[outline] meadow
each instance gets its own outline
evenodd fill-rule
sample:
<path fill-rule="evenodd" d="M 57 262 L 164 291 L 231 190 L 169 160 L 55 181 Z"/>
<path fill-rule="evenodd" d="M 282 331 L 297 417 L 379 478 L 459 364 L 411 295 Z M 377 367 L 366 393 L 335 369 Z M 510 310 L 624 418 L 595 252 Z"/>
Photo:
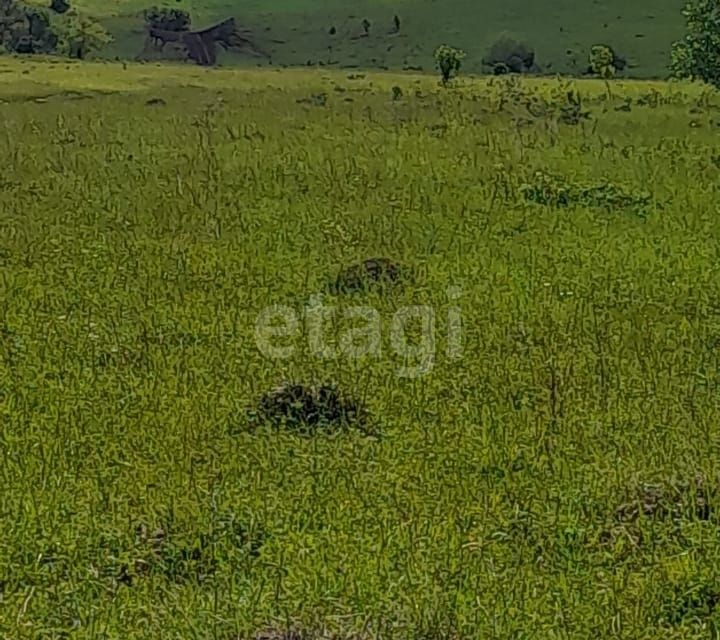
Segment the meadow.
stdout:
<path fill-rule="evenodd" d="M 717 93 L 692 84 L 462 77 L 445 89 L 433 77 L 312 70 L 213 70 L 192 67 L 0 59 L 0 535 L 0 638 L 150 638 L 247 639 L 716 638 L 720 627 L 720 540 L 717 517 L 720 404 L 719 151 L 720 104 Z M 301 310 L 343 266 L 384 255 L 413 270 L 413 282 L 394 291 L 328 296 L 338 311 L 362 304 L 376 309 L 385 324 L 402 306 L 422 304 L 436 310 L 438 344 L 434 367 L 422 377 L 402 378 L 385 329 L 379 358 L 322 360 L 308 350 L 302 329 L 291 357 L 272 361 L 259 352 L 254 331 L 258 314 L 275 303 Z M 351 428 L 305 435 L 266 424 L 251 427 L 246 413 L 263 394 L 285 380 L 335 384 L 364 404 L 374 432 Z M 446 358 L 449 306 L 462 309 L 462 358 Z M 460 287 L 460 299 L 449 302 L 448 287 Z"/>

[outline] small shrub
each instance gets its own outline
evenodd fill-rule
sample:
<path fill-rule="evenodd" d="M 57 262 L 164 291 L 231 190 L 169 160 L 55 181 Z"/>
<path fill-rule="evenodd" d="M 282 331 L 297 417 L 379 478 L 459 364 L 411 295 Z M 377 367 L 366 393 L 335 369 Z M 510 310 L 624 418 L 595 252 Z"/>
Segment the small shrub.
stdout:
<path fill-rule="evenodd" d="M 462 61 L 466 56 L 465 52 L 446 45 L 442 45 L 434 51 L 434 56 L 437 66 L 440 71 L 443 84 L 447 84 L 451 78 L 459 73 Z"/>
<path fill-rule="evenodd" d="M 483 64 L 487 67 L 489 67 L 494 75 L 503 75 L 509 73 L 514 73 L 518 74 L 525 73 L 534 72 L 538 70 L 535 62 L 535 53 L 533 48 L 508 36 L 502 36 L 491 46 L 487 54 L 483 60 Z"/>

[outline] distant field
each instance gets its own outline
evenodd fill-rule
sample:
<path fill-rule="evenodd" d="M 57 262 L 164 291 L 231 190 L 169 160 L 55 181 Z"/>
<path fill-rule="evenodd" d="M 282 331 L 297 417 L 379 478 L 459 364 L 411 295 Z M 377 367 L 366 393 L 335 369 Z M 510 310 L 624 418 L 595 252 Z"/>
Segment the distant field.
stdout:
<path fill-rule="evenodd" d="M 0 187 L 0 638 L 168 638 L 289 640 L 292 626 L 314 639 L 612 638 L 697 640 L 718 634 L 720 590 L 717 477 L 720 470 L 720 333 L 718 96 L 695 85 L 642 82 L 464 80 L 445 90 L 431 77 L 310 70 L 206 70 L 193 67 L 1 60 L 0 65 L 0 138 L 5 157 Z M 302 311 L 342 266 L 384 255 L 410 270 L 414 278 L 396 292 L 330 296 L 323 300 L 340 312 L 360 305 L 374 309 L 382 320 L 382 353 L 366 360 L 319 359 L 299 329 L 288 360 L 271 360 L 259 352 L 254 331 L 259 314 L 275 303 Z M 283 380 L 336 383 L 368 410 L 375 435 L 350 430 L 306 437 L 265 425 L 252 431 L 244 410 Z M 425 376 L 403 379 L 388 328 L 396 313 L 411 304 L 435 310 L 436 359 Z M 447 356 L 450 306 L 462 313 L 461 360 Z M 348 327 L 341 315 L 327 330 L 332 344 Z"/>
<path fill-rule="evenodd" d="M 626 74 L 633 77 L 662 77 L 666 75 L 671 43 L 682 35 L 682 17 L 680 12 L 685 0 L 666 0 L 662 2 L 607 0 L 600 2 L 561 0 L 488 0 L 484 2 L 473 0 L 407 0 L 391 3 L 386 0 L 364 0 L 350 5 L 339 0 L 284 0 L 272 4 L 259 0 L 242 2 L 185 0 L 171 5 L 190 10 L 198 27 L 233 15 L 253 29 L 259 41 L 271 52 L 274 65 L 324 64 L 368 68 L 388 67 L 392 69 L 415 67 L 432 70 L 432 51 L 442 43 L 464 48 L 468 53 L 466 69 L 477 74 L 482 71 L 481 58 L 500 33 L 507 31 L 535 46 L 540 66 L 551 73 L 572 73 L 585 67 L 590 46 L 599 43 L 609 44 L 628 58 L 632 66 Z M 76 0 L 77 7 L 101 18 L 117 38 L 104 54 L 110 57 L 133 57 L 141 50 L 143 41 L 142 24 L 139 13 L 153 2 L 125 1 Z M 224 64 L 254 65 L 257 61 L 239 56 L 225 55 Z M 361 21 L 365 16 L 372 22 L 370 38 L 352 39 L 361 33 Z M 393 36 L 388 34 L 395 12 L 401 16 L 401 34 Z M 336 36 L 327 35 L 331 25 L 337 28 Z"/>

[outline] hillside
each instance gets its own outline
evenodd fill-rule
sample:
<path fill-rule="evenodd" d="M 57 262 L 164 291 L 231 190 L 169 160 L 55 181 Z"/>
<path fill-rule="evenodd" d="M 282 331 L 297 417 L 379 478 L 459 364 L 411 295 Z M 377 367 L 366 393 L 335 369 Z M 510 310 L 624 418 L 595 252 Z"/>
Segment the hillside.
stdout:
<path fill-rule="evenodd" d="M 361 0 L 350 5 L 339 0 L 281 0 L 269 11 L 267 3 L 257 0 L 234 2 L 227 0 L 181 1 L 168 4 L 190 11 L 198 28 L 232 15 L 253 30 L 260 43 L 272 54 L 272 65 L 324 64 L 345 67 L 405 69 L 432 69 L 432 50 L 442 42 L 467 50 L 466 71 L 482 73 L 481 59 L 489 46 L 501 32 L 510 32 L 535 47 L 540 66 L 549 73 L 574 73 L 585 64 L 590 46 L 597 43 L 609 44 L 630 60 L 627 76 L 644 78 L 665 77 L 671 43 L 681 35 L 682 21 L 680 12 L 685 0 L 666 0 L 661 3 L 644 0 L 628 3 L 623 0 L 587 1 L 580 3 L 570 0 L 487 0 L 481 3 L 474 0 L 425 0 L 407 1 Z M 141 12 L 152 0 L 76 0 L 75 6 L 101 19 L 117 39 L 102 55 L 108 57 L 132 58 L 142 49 L 144 36 Z M 220 61 L 224 64 L 257 65 L 256 59 L 227 54 Z M 395 13 L 401 18 L 401 33 L 394 35 L 389 33 Z M 364 17 L 371 22 L 369 37 L 360 37 Z M 333 25 L 336 29 L 335 36 L 328 33 Z"/>

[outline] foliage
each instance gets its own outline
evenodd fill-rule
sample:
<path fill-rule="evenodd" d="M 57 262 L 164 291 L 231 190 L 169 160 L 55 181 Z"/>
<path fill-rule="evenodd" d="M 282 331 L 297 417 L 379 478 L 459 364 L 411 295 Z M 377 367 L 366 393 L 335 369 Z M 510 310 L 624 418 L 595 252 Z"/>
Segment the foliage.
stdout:
<path fill-rule="evenodd" d="M 603 78 L 610 78 L 615 75 L 614 54 L 611 48 L 605 45 L 594 45 L 591 49 L 589 59 L 589 63 L 591 72 Z"/>
<path fill-rule="evenodd" d="M 483 64 L 491 70 L 494 75 L 502 75 L 510 73 L 520 74 L 538 70 L 535 61 L 535 53 L 532 47 L 507 35 L 503 35 L 495 41 L 483 59 Z"/>
<path fill-rule="evenodd" d="M 682 12 L 686 22 L 686 34 L 684 38 L 673 45 L 671 55 L 671 71 L 677 77 L 703 81 L 716 86 L 720 88 L 720 0 L 689 0 Z"/>
<path fill-rule="evenodd" d="M 559 119 L 563 124 L 572 125 L 578 125 L 585 120 L 590 119 L 590 112 L 584 109 L 582 96 L 579 91 L 572 89 L 567 90 L 567 87 L 558 87 L 557 91 L 553 93 L 553 106 L 559 113 Z"/>
<path fill-rule="evenodd" d="M 179 9 L 153 6 L 152 8 L 148 9 L 144 12 L 144 18 L 148 26 L 162 30 L 175 31 L 183 31 L 190 28 L 191 20 L 189 12 Z"/>
<path fill-rule="evenodd" d="M 13 0 L 0 0 L 0 42 L 7 50 L 19 53 L 57 53 L 77 58 L 84 58 L 87 54 L 98 50 L 113 40 L 111 36 L 100 24 L 73 10 L 68 10 L 51 20 L 48 10 L 25 5 Z"/>
<path fill-rule="evenodd" d="M 437 67 L 440 71 L 443 84 L 447 84 L 451 78 L 459 73 L 462 61 L 466 56 L 465 52 L 447 45 L 441 45 L 435 50 L 434 55 Z"/>
<path fill-rule="evenodd" d="M 112 41 L 112 37 L 106 29 L 99 23 L 72 10 L 56 21 L 59 36 L 58 51 L 62 54 L 72 58 L 85 59 L 89 54 L 97 51 Z"/>
<path fill-rule="evenodd" d="M 14 0 L 0 0 L 0 45 L 6 50 L 17 53 L 49 53 L 54 51 L 57 44 L 57 36 L 51 26 L 49 16 L 46 10 L 28 6 Z"/>

